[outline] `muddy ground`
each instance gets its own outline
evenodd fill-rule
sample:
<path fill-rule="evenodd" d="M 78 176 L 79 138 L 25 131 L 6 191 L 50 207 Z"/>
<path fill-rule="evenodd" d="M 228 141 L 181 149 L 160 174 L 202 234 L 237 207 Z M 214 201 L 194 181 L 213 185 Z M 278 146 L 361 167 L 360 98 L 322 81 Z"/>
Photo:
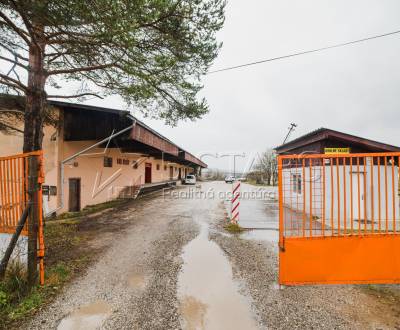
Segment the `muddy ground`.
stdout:
<path fill-rule="evenodd" d="M 400 329 L 400 297 L 385 286 L 308 286 L 279 288 L 277 284 L 277 257 L 278 249 L 270 243 L 249 241 L 238 238 L 227 237 L 218 233 L 213 233 L 210 238 L 217 242 L 232 263 L 234 278 L 247 284 L 242 288 L 244 294 L 251 296 L 253 300 L 253 307 L 258 317 L 261 329 L 396 329 Z"/>
<path fill-rule="evenodd" d="M 201 188 L 185 187 L 164 195 L 160 193 L 128 203 L 111 211 L 78 224 L 80 244 L 69 245 L 71 251 L 64 251 L 67 247 L 47 251 L 58 258 L 87 257 L 91 259 L 56 298 L 25 325 L 26 329 L 227 329 L 367 329 L 392 329 L 400 326 L 400 300 L 395 291 L 386 286 L 318 286 L 277 288 L 277 245 L 268 241 L 246 240 L 244 236 L 228 234 L 222 227 L 225 215 L 222 199 L 187 193 L 207 191 L 211 188 L 217 191 L 228 189 L 223 183 L 203 183 Z"/>

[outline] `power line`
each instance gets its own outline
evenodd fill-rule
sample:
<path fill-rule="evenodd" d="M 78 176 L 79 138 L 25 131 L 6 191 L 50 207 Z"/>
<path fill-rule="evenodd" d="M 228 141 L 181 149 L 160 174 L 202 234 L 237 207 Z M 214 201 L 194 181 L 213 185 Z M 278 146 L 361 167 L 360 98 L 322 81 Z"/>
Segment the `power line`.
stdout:
<path fill-rule="evenodd" d="M 267 62 L 269 62 L 283 59 L 302 55 L 326 50 L 346 46 L 351 45 L 367 41 L 392 35 L 400 33 L 400 30 L 395 31 L 379 35 L 377 35 L 347 42 L 333 45 L 315 49 L 304 51 L 294 53 L 282 56 L 256 61 L 230 67 L 220 69 L 208 72 L 207 74 L 212 74 L 225 71 L 251 66 Z"/>

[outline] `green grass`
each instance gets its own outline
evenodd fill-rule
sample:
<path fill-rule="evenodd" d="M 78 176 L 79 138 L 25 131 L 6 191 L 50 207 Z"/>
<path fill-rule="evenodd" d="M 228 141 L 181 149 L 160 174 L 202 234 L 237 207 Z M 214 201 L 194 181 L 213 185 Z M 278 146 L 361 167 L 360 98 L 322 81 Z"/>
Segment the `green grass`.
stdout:
<path fill-rule="evenodd" d="M 127 202 L 127 200 L 125 199 L 118 199 L 106 202 L 92 205 L 88 205 L 78 212 L 66 212 L 61 214 L 54 218 L 54 220 L 60 220 L 76 218 L 84 216 L 105 210 L 111 208 L 121 205 Z"/>
<path fill-rule="evenodd" d="M 244 229 L 237 224 L 233 223 L 229 223 L 224 226 L 224 228 L 225 230 L 231 233 L 240 233 L 244 231 Z"/>
<path fill-rule="evenodd" d="M 11 308 L 14 306 L 10 306 L 8 316 L 9 320 L 18 320 L 23 318 L 29 315 L 35 311 L 39 308 L 43 301 L 43 293 L 36 288 L 35 287 L 27 296 L 22 299 L 20 303 L 15 306 L 15 308 Z"/>
<path fill-rule="evenodd" d="M 17 325 L 19 321 L 23 321 L 35 313 L 42 305 L 46 301 L 54 295 L 71 276 L 71 271 L 69 266 L 61 262 L 45 270 L 46 271 L 45 286 L 37 285 L 29 291 L 26 280 L 26 273 L 20 265 L 14 264 L 9 265 L 5 278 L 0 283 L 0 328 L 6 329 Z"/>
<path fill-rule="evenodd" d="M 93 259 L 94 253 L 87 253 L 87 241 L 92 235 L 91 229 L 81 230 L 80 225 L 85 222 L 83 218 L 78 218 L 78 216 L 86 215 L 97 212 L 126 203 L 128 200 L 115 200 L 109 202 L 87 206 L 80 212 L 72 213 L 68 213 L 61 216 L 62 221 L 56 221 L 49 225 L 45 226 L 44 231 L 46 248 L 45 269 L 45 285 L 42 286 L 38 285 L 29 290 L 26 279 L 26 274 L 23 267 L 17 264 L 9 264 L 5 278 L 0 283 L 0 329 L 14 329 L 19 328 L 40 309 L 47 304 L 52 301 L 64 286 L 68 282 L 83 270 Z"/>
<path fill-rule="evenodd" d="M 45 285 L 41 286 L 37 285 L 29 291 L 26 280 L 26 273 L 24 269 L 21 265 L 13 263 L 8 266 L 6 275 L 3 281 L 0 282 L 0 329 L 17 328 L 29 318 L 44 305 L 50 302 L 63 287 L 76 274 L 91 260 L 82 247 L 82 241 L 87 237 L 78 230 L 78 225 L 79 221 L 71 220 L 60 223 L 54 223 L 53 225 L 45 227 L 45 237 L 47 253 L 45 269 Z"/>
<path fill-rule="evenodd" d="M 379 298 L 384 299 L 388 301 L 394 301 L 399 302 L 400 300 L 400 293 L 396 285 L 393 286 L 391 285 L 368 284 L 362 286 L 364 290 L 368 293 L 378 297 Z"/>

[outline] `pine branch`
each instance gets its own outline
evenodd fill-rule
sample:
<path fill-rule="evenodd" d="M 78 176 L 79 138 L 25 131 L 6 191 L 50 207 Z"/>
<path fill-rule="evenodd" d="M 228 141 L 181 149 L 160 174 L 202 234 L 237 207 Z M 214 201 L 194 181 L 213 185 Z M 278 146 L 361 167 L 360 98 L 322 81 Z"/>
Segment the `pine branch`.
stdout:
<path fill-rule="evenodd" d="M 93 96 L 102 99 L 104 98 L 102 97 L 97 94 L 88 92 L 89 93 L 84 93 L 72 95 L 67 96 L 61 95 L 48 95 L 47 98 L 56 98 L 60 99 L 77 98 L 87 96 Z"/>
<path fill-rule="evenodd" d="M 28 31 L 28 33 L 30 36 L 33 42 L 36 46 L 39 46 L 36 39 L 36 34 L 34 30 L 34 26 L 30 23 L 28 18 L 25 14 L 25 10 L 24 8 L 20 8 L 16 2 L 12 0 L 11 1 L 11 2 L 13 5 L 14 9 L 20 16 L 24 24 Z"/>
<path fill-rule="evenodd" d="M 112 67 L 116 65 L 116 63 L 108 63 L 106 64 L 102 64 L 84 67 L 80 67 L 69 69 L 62 69 L 49 71 L 47 72 L 47 76 L 59 74 L 71 74 L 81 72 L 86 72 L 98 70 Z"/>
<path fill-rule="evenodd" d="M 0 73 L 0 84 L 2 84 L 15 88 L 19 89 L 25 92 L 29 91 L 28 90 L 27 86 L 26 86 L 17 80 L 10 77 L 4 74 Z"/>
<path fill-rule="evenodd" d="M 28 62 L 29 62 L 29 59 L 27 58 L 22 56 L 13 50 L 9 47 L 5 45 L 6 44 L 0 42 L 0 47 L 4 48 L 6 50 L 11 53 L 14 57 L 16 57 L 21 60 Z"/>
<path fill-rule="evenodd" d="M 6 57 L 0 55 L 0 59 L 8 62 L 25 69 L 25 70 L 29 70 L 29 67 L 18 62 L 19 61 L 12 60 Z"/>
<path fill-rule="evenodd" d="M 4 13 L 0 11 L 0 17 L 3 18 L 5 25 L 13 30 L 25 41 L 27 45 L 31 45 L 31 43 L 29 39 L 28 40 L 29 33 L 24 30 L 16 26 Z"/>

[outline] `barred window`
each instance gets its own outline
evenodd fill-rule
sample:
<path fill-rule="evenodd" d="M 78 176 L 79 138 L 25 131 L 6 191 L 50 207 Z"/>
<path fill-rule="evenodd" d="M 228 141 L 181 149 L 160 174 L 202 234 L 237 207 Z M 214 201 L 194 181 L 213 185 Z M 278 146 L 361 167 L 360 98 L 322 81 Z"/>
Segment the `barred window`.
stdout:
<path fill-rule="evenodd" d="M 112 167 L 113 165 L 113 158 L 111 157 L 104 157 L 104 164 L 103 162 L 104 167 Z"/>

